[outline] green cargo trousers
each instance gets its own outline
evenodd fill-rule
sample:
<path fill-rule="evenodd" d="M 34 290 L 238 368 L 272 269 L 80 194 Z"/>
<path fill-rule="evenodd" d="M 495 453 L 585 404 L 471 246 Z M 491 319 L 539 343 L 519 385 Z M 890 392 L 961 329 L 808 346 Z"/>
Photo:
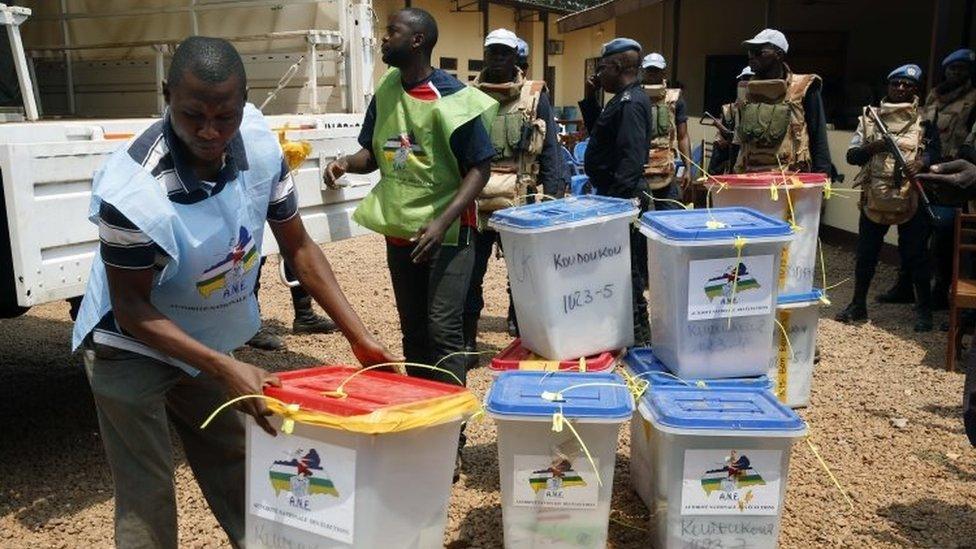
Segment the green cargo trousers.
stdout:
<path fill-rule="evenodd" d="M 174 461 L 169 426 L 171 421 L 182 442 L 187 460 L 213 513 L 235 547 L 244 546 L 245 466 L 245 435 L 242 415 L 234 410 L 225 410 L 203 431 L 200 426 L 207 416 L 228 399 L 222 388 L 215 380 L 203 374 L 192 377 L 176 367 L 139 354 L 95 344 L 84 350 L 84 362 L 96 406 L 101 436 L 114 482 L 115 510 L 115 544 L 125 548 L 177 548 L 177 514 L 174 483 Z"/>

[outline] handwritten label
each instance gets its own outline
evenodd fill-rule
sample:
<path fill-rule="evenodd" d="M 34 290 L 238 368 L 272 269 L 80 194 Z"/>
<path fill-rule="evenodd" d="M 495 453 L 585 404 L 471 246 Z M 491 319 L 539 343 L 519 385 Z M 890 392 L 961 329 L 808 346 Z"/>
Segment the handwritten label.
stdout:
<path fill-rule="evenodd" d="M 564 294 L 562 298 L 564 314 L 568 314 L 575 310 L 583 308 L 597 300 L 608 300 L 612 298 L 614 294 L 614 284 L 610 283 L 593 289 L 588 289 L 576 290 L 567 294 Z"/>
<path fill-rule="evenodd" d="M 621 254 L 623 248 L 620 244 L 615 246 L 611 245 L 598 248 L 593 250 L 567 254 L 556 253 L 552 256 L 554 268 L 557 271 L 577 265 L 581 265 L 604 259 L 611 258 Z"/>
<path fill-rule="evenodd" d="M 777 519 L 773 518 L 769 519 L 758 518 L 735 520 L 708 519 L 688 518 L 682 517 L 680 521 L 680 531 L 681 547 L 689 549 L 748 549 L 775 546 L 777 537 L 776 526 Z"/>

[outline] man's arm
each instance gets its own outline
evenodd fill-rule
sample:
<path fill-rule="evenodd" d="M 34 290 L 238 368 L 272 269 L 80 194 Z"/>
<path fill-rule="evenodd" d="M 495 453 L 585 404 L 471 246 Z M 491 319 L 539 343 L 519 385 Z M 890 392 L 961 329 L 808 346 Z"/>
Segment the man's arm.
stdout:
<path fill-rule="evenodd" d="M 804 99 L 804 110 L 807 127 L 811 160 L 811 170 L 816 173 L 829 174 L 831 169 L 831 161 L 827 135 L 826 118 L 821 95 L 820 84 L 816 83 L 810 86 Z"/>
<path fill-rule="evenodd" d="M 646 103 L 632 99 L 620 102 L 620 112 L 617 119 L 619 124 L 615 144 L 619 160 L 614 173 L 614 186 L 619 189 L 626 189 L 633 193 L 632 197 L 640 197 L 640 192 L 644 189 L 643 180 L 644 167 L 647 162 L 650 145 L 649 122 L 650 116 Z"/>
<path fill-rule="evenodd" d="M 222 383 L 227 388 L 230 398 L 251 394 L 261 394 L 265 385 L 281 386 L 277 377 L 262 369 L 237 360 L 232 357 L 209 348 L 193 338 L 158 310 L 151 302 L 150 295 L 154 277 L 153 269 L 128 269 L 106 265 L 107 278 L 114 317 L 122 329 L 142 342 L 166 355 L 191 365 Z M 276 433 L 265 417 L 271 414 L 261 399 L 246 399 L 240 405 L 241 409 L 254 417 L 259 425 L 270 434 Z"/>
<path fill-rule="evenodd" d="M 536 113 L 539 119 L 544 120 L 546 127 L 543 148 L 538 158 L 539 168 L 538 178 L 541 183 L 544 193 L 557 198 L 563 196 L 568 183 L 565 164 L 561 159 L 556 130 L 556 125 L 549 99 L 544 91 L 539 97 Z"/>
<path fill-rule="evenodd" d="M 333 189 L 337 188 L 336 180 L 346 173 L 355 173 L 359 174 L 370 173 L 379 168 L 373 155 L 371 143 L 375 127 L 376 113 L 376 101 L 375 96 L 369 104 L 358 139 L 361 149 L 356 153 L 339 157 L 327 165 L 324 178 L 327 186 Z"/>
<path fill-rule="evenodd" d="M 594 126 L 602 110 L 596 99 L 596 94 L 598 91 L 598 86 L 594 75 L 585 81 L 585 98 L 578 103 L 584 124 L 588 134 L 592 134 Z"/>
<path fill-rule="evenodd" d="M 874 154 L 885 151 L 884 142 L 880 140 L 876 140 L 869 143 L 865 143 L 863 118 L 861 118 L 853 135 L 846 154 L 846 160 L 848 164 L 855 166 L 864 166 Z"/>
<path fill-rule="evenodd" d="M 282 258 L 289 266 L 303 287 L 336 323 L 350 344 L 357 359 L 365 366 L 400 361 L 375 340 L 346 298 L 339 285 L 329 263 L 321 249 L 308 235 L 300 216 L 296 215 L 285 221 L 269 223 L 280 249 Z"/>
<path fill-rule="evenodd" d="M 458 191 L 443 213 L 420 230 L 415 238 L 416 244 L 410 255 L 415 264 L 427 261 L 441 243 L 448 228 L 477 197 L 483 189 L 490 175 L 490 157 L 468 170 L 462 180 Z"/>

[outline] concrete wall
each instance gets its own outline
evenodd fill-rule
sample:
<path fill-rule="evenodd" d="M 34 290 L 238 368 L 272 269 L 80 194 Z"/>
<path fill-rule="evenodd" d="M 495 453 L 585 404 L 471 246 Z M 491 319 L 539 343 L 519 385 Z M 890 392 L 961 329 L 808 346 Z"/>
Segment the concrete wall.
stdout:
<path fill-rule="evenodd" d="M 843 2 L 824 3 L 776 2 L 771 25 L 793 36 L 796 49 L 806 49 L 805 62 L 792 67 L 799 72 L 816 71 L 818 62 L 816 44 L 800 44 L 799 32 L 843 32 L 844 71 L 841 75 L 845 88 L 879 87 L 883 78 L 891 68 L 907 62 L 915 62 L 927 70 L 933 12 L 932 3 L 915 1 L 897 2 L 897 9 L 892 9 L 892 0 L 851 0 Z M 683 0 L 681 4 L 679 41 L 679 64 L 678 79 L 686 86 L 685 95 L 691 112 L 701 112 L 704 97 L 705 59 L 707 55 L 745 53 L 740 43 L 765 27 L 765 0 Z M 615 18 L 618 35 L 636 38 L 648 51 L 659 50 L 671 61 L 673 34 L 673 0 L 665 1 Z M 953 0 L 950 4 L 950 24 L 946 31 L 947 45 L 938 57 L 960 46 L 963 25 L 964 5 L 963 0 Z"/>

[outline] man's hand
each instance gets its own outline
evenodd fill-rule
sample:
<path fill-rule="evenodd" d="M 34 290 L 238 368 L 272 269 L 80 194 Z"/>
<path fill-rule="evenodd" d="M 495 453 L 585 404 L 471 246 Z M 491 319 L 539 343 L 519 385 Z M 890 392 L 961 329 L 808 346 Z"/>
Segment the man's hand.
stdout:
<path fill-rule="evenodd" d="M 226 387 L 229 397 L 234 398 L 245 395 L 262 394 L 264 387 L 268 385 L 280 387 L 281 383 L 278 377 L 265 370 L 227 356 L 218 367 L 219 375 L 219 380 Z M 237 405 L 240 410 L 254 417 L 258 425 L 270 435 L 275 436 L 276 432 L 266 418 L 273 414 L 266 406 L 263 399 L 254 398 L 242 401 Z"/>
<path fill-rule="evenodd" d="M 324 180 L 327 187 L 331 189 L 336 189 L 339 187 L 337 180 L 343 176 L 348 171 L 349 167 L 348 156 L 341 156 L 328 164 L 325 171 Z"/>
<path fill-rule="evenodd" d="M 879 139 L 870 142 L 864 146 L 865 151 L 870 155 L 875 155 L 888 152 L 886 144 L 884 140 Z"/>
<path fill-rule="evenodd" d="M 383 345 L 371 336 L 367 335 L 362 339 L 351 343 L 352 350 L 357 359 L 364 366 L 370 366 L 378 364 L 397 363 L 402 363 L 403 359 L 394 355 Z"/>
<path fill-rule="evenodd" d="M 922 163 L 917 160 L 906 163 L 905 175 L 910 179 L 916 179 L 919 174 L 923 171 L 924 167 Z"/>
<path fill-rule="evenodd" d="M 440 246 L 444 238 L 448 226 L 438 218 L 421 228 L 413 240 L 416 244 L 411 254 L 412 261 L 416 264 L 427 262 Z"/>
<path fill-rule="evenodd" d="M 596 74 L 589 76 L 585 81 L 584 87 L 585 97 L 595 97 L 596 93 L 600 90 L 600 84 Z"/>
<path fill-rule="evenodd" d="M 960 188 L 967 188 L 976 183 L 976 165 L 964 160 L 958 159 L 949 162 L 932 165 L 927 173 L 922 173 L 917 176 L 920 181 L 931 184 L 950 186 Z"/>

